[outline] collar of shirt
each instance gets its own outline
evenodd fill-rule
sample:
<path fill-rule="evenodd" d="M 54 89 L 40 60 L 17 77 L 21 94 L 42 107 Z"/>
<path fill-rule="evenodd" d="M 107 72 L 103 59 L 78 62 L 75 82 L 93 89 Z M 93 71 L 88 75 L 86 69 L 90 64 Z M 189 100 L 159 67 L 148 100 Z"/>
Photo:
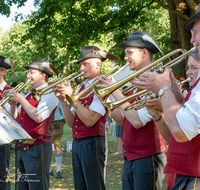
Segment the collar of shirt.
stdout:
<path fill-rule="evenodd" d="M 0 89 L 2 92 L 7 83 L 4 81 L 0 84 Z"/>
<path fill-rule="evenodd" d="M 93 79 L 84 81 L 85 88 L 86 88 L 91 85 L 96 78 Z"/>
<path fill-rule="evenodd" d="M 46 83 L 36 88 L 36 90 L 39 90 L 44 88 L 48 86 L 48 84 Z"/>

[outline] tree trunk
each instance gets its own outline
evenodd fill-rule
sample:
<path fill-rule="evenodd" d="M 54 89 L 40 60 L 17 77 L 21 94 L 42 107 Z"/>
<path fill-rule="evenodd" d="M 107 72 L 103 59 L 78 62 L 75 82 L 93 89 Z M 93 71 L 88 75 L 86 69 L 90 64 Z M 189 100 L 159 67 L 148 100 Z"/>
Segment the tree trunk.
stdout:
<path fill-rule="evenodd" d="M 180 12 L 184 15 L 187 15 L 189 19 L 192 15 L 194 15 L 198 6 L 198 0 L 190 0 L 189 4 L 188 5 L 187 0 L 168 0 L 168 5 L 170 9 L 169 12 L 170 21 L 171 31 L 171 38 L 169 46 L 171 51 L 173 50 L 182 48 L 188 50 L 192 48 L 193 46 L 190 42 L 191 35 L 187 33 L 183 30 L 183 26 L 186 20 L 186 19 L 179 15 L 173 12 L 176 10 Z M 186 77 L 186 73 L 187 57 L 186 59 L 177 65 L 173 67 L 174 75 L 177 76 L 182 76 Z"/>

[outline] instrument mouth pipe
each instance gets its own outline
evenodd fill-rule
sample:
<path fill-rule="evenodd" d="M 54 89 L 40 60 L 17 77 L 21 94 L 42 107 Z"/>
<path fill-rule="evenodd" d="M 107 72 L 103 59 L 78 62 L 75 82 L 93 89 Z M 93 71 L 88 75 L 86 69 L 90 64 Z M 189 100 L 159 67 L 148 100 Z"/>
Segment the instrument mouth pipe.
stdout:
<path fill-rule="evenodd" d="M 94 86 L 95 93 L 102 103 L 105 104 L 106 99 L 116 90 L 131 80 L 135 78 L 144 72 L 148 70 L 150 70 L 150 72 L 153 68 L 155 72 L 163 72 L 165 67 L 170 66 L 170 67 L 174 66 L 184 60 L 188 54 L 194 51 L 196 51 L 196 47 L 194 47 L 187 51 L 183 49 L 178 49 L 173 51 L 166 55 L 162 57 L 156 61 L 150 64 L 136 72 L 113 84 L 104 88 L 99 88 L 101 87 Z M 180 56 L 169 62 L 163 66 L 158 68 L 164 60 L 179 52 L 180 52 L 184 53 Z"/>

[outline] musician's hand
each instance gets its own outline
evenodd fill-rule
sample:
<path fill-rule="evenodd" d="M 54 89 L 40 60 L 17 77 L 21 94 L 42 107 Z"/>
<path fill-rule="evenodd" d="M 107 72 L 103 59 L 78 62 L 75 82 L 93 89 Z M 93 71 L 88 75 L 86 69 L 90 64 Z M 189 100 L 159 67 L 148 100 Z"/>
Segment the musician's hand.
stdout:
<path fill-rule="evenodd" d="M 66 95 L 70 96 L 70 97 L 74 95 L 73 90 L 69 82 L 68 82 L 66 87 L 66 85 L 62 85 L 58 84 L 57 87 L 58 88 L 54 91 L 57 98 L 62 101 L 62 100 L 66 100 Z"/>
<path fill-rule="evenodd" d="M 153 109 L 160 112 L 163 112 L 162 108 L 162 104 L 160 99 L 156 98 L 154 99 L 152 99 L 146 100 L 146 108 Z"/>
<path fill-rule="evenodd" d="M 108 78 L 107 76 L 103 75 L 99 76 L 97 78 L 101 83 L 96 84 L 97 87 L 99 87 L 103 88 L 113 84 L 114 82 L 115 84 L 115 82 L 114 78 Z"/>
<path fill-rule="evenodd" d="M 24 99 L 25 99 L 23 95 L 19 93 L 14 91 L 13 89 L 8 95 L 9 97 L 10 95 L 9 103 L 12 104 L 16 103 L 17 102 L 21 104 Z"/>
<path fill-rule="evenodd" d="M 155 110 L 155 109 L 148 107 L 146 107 L 147 110 L 154 120 L 158 119 L 160 116 L 160 112 Z"/>
<path fill-rule="evenodd" d="M 151 91 L 157 95 L 158 95 L 159 90 L 163 87 L 167 86 L 171 86 L 170 74 L 171 70 L 170 68 L 165 68 L 165 70 L 163 74 L 159 74 L 150 72 L 146 72 L 142 74 L 138 77 L 139 81 L 135 80 L 132 80 L 132 85 L 133 83 L 136 88 L 144 89 L 148 89 L 147 90 Z"/>

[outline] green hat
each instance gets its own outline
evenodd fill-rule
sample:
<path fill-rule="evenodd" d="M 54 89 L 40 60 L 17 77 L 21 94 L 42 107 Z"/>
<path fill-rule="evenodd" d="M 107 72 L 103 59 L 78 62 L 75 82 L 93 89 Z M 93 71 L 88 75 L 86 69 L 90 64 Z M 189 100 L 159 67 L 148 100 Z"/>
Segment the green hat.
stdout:
<path fill-rule="evenodd" d="M 127 47 L 132 47 L 145 48 L 150 51 L 154 53 L 155 54 L 159 53 L 160 51 L 162 54 L 162 51 L 155 42 L 150 34 L 145 32 L 136 32 L 129 34 L 129 35 L 126 42 L 123 43 L 118 46 L 120 48 L 125 49 Z"/>
<path fill-rule="evenodd" d="M 51 77 L 53 76 L 52 72 L 53 73 L 58 76 L 58 72 L 57 71 L 50 63 L 45 61 L 41 59 L 34 59 L 30 64 L 30 65 L 24 67 L 26 70 L 31 69 L 35 69 L 43 72 L 47 74 L 49 76 L 47 77 Z"/>
<path fill-rule="evenodd" d="M 3 57 L 5 56 L 0 56 L 0 67 L 2 67 L 6 69 L 11 69 L 12 72 L 14 72 L 14 67 L 15 69 L 13 62 L 12 63 L 11 59 Z"/>
<path fill-rule="evenodd" d="M 195 15 L 194 15 L 187 20 L 184 24 L 183 28 L 186 32 L 190 34 L 190 30 L 192 29 L 195 22 L 199 20 L 200 20 L 200 3 L 198 7 L 198 8 Z"/>
<path fill-rule="evenodd" d="M 79 60 L 76 62 L 74 63 L 79 63 L 79 62 L 84 60 L 87 59 L 94 58 L 98 58 L 102 60 L 102 62 L 106 60 L 106 59 L 110 59 L 110 60 L 118 62 L 119 59 L 121 59 L 117 56 L 111 53 L 104 51 L 100 50 L 98 47 L 94 46 L 88 46 L 81 48 L 80 57 L 79 55 Z"/>

